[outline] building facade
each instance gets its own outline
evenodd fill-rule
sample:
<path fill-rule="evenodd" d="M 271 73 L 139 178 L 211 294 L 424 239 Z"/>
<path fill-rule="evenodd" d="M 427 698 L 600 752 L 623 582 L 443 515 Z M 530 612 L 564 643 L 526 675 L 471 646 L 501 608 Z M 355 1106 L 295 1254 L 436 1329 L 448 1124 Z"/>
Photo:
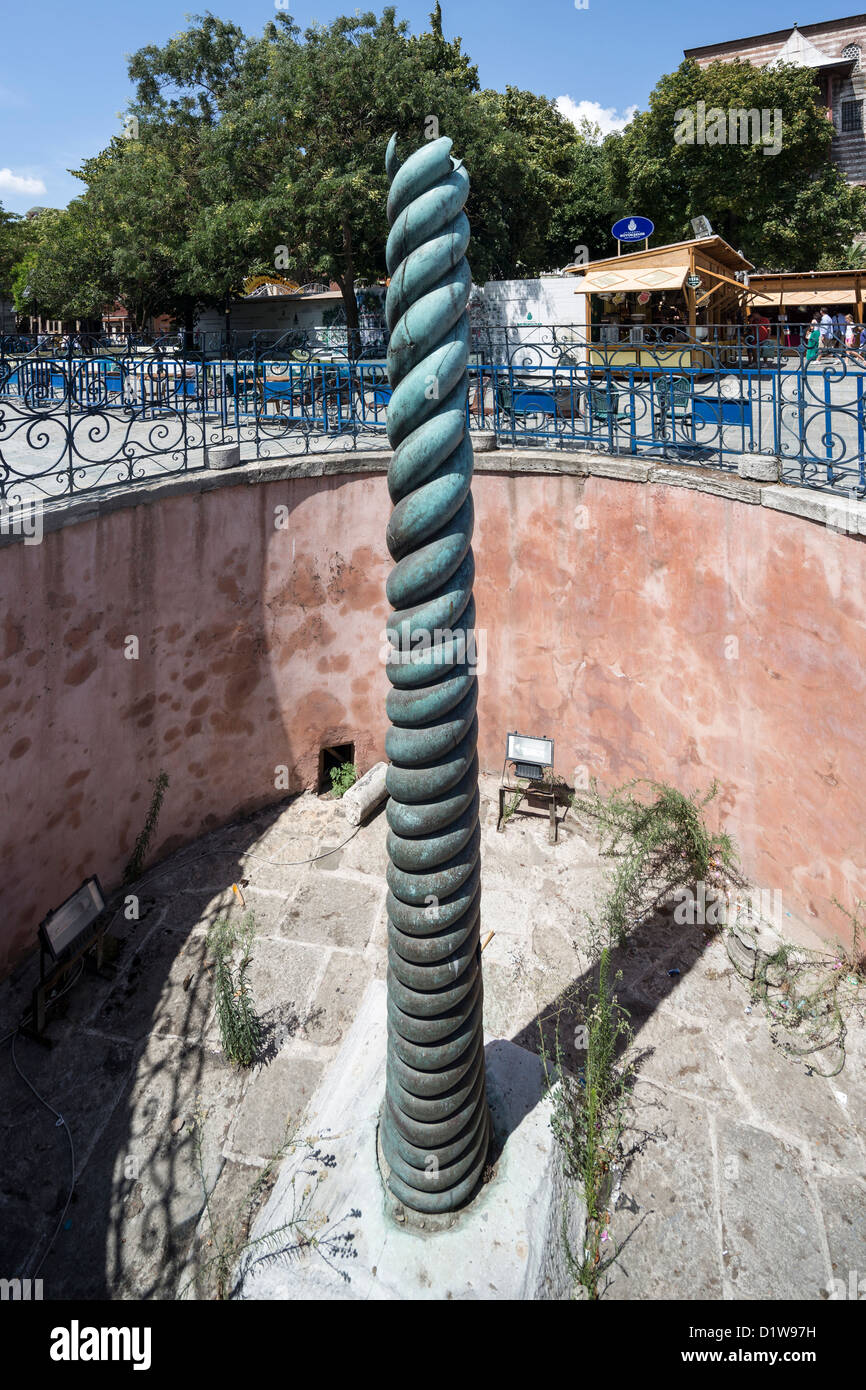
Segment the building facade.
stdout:
<path fill-rule="evenodd" d="M 840 19 L 826 21 L 685 50 L 684 57 L 694 59 L 702 68 L 715 61 L 745 60 L 759 67 L 782 62 L 813 69 L 822 100 L 834 128 L 831 156 L 848 183 L 866 186 L 866 134 L 864 130 L 864 101 L 866 97 L 866 13 Z"/>

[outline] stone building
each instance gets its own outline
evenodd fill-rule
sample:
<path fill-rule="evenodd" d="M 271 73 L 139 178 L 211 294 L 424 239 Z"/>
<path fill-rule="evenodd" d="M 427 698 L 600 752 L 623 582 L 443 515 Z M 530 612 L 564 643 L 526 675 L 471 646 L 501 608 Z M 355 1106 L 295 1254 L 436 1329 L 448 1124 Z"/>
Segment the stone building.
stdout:
<path fill-rule="evenodd" d="M 704 67 L 714 61 L 746 60 L 759 66 L 780 62 L 813 68 L 822 100 L 835 129 L 831 155 L 849 184 L 866 185 L 866 136 L 864 132 L 864 97 L 866 90 L 866 13 L 849 17 L 810 24 L 685 50 L 684 55 Z"/>

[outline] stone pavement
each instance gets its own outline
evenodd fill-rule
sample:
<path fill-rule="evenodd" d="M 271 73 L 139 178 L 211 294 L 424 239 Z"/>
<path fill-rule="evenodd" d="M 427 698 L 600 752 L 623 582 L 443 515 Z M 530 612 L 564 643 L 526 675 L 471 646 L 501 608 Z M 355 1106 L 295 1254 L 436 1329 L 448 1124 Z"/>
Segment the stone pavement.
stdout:
<path fill-rule="evenodd" d="M 323 1083 L 369 982 L 386 974 L 385 817 L 381 812 L 351 838 L 338 803 L 308 794 L 203 838 L 151 870 L 139 883 L 140 921 L 117 920 L 117 973 L 113 981 L 84 977 L 66 994 L 48 1028 L 57 1045 L 50 1053 L 24 1037 L 16 1040 L 17 1063 L 42 1096 L 65 1117 L 75 1145 L 77 1186 L 57 1240 L 39 1271 L 46 1297 L 166 1298 L 214 1294 L 216 1249 L 229 1228 L 241 1242 L 253 1184 L 259 1205 L 272 1178 L 267 1165 L 290 1131 L 302 1136 L 304 1109 Z M 616 958 L 620 998 L 630 1012 L 640 1064 L 629 1122 L 639 1149 L 623 1177 L 610 1230 L 621 1254 L 608 1274 L 605 1298 L 826 1298 L 834 1281 L 866 1276 L 866 1047 L 862 1028 L 851 1027 L 849 1063 L 834 1080 L 813 1076 L 774 1049 L 761 1011 L 747 1014 L 748 996 L 719 939 L 663 916 L 643 925 Z M 574 983 L 589 980 L 586 915 L 599 899 L 606 866 L 569 815 L 551 847 L 544 817 L 515 816 L 496 834 L 496 780 L 485 777 L 482 788 L 483 934 L 496 933 L 484 951 L 485 1032 L 537 1052 L 541 1033 L 551 1042 L 555 1007 Z M 66 1200 L 70 1178 L 66 1135 L 15 1072 L 9 1042 L 0 1051 L 0 1226 L 5 1273 L 34 1274 Z M 220 1051 L 206 941 L 208 926 L 222 914 L 254 913 L 258 932 L 250 978 L 267 1029 L 263 1061 L 244 1073 L 227 1065 Z M 0 988 L 0 1038 L 17 1022 L 28 1000 L 36 963 L 30 962 Z M 203 1179 L 216 1231 L 203 1212 Z"/>

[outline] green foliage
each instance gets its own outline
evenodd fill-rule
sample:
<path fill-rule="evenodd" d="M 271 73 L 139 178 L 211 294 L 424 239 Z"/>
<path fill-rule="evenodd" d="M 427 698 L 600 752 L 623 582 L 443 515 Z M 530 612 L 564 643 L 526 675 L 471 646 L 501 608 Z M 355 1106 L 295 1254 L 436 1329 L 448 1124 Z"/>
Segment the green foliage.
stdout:
<path fill-rule="evenodd" d="M 757 68 L 745 61 L 713 62 L 703 69 L 693 60 L 685 60 L 676 71 L 662 77 L 651 94 L 648 111 L 638 113 L 623 133 L 606 140 L 609 197 L 618 214 L 639 209 L 654 218 L 659 243 L 691 237 L 690 220 L 700 214 L 708 216 L 716 232 L 763 270 L 803 270 L 815 268 L 823 254 L 837 255 L 861 232 L 866 214 L 866 191 L 847 185 L 830 158 L 833 128 L 819 102 L 812 70 L 790 66 Z M 696 109 L 700 99 L 711 108 L 781 111 L 782 141 L 779 154 L 765 156 L 762 144 L 676 144 L 677 112 Z"/>
<path fill-rule="evenodd" d="M 353 763 L 345 762 L 338 767 L 331 769 L 330 774 L 332 786 L 332 795 L 338 798 L 342 797 L 357 780 L 357 769 Z"/>
<path fill-rule="evenodd" d="M 157 825 L 164 797 L 169 784 L 168 774 L 162 770 L 153 781 L 153 790 L 144 825 L 135 843 L 132 855 L 124 871 L 123 882 L 128 883 L 134 881 L 140 876 L 151 840 Z"/>
<path fill-rule="evenodd" d="M 637 1143 L 626 1153 L 623 1143 L 627 1103 L 637 1064 L 627 1056 L 633 1037 L 626 1011 L 616 997 L 611 961 L 611 948 L 625 946 L 630 929 L 669 898 L 675 889 L 722 874 L 738 882 L 736 850 L 727 834 L 708 831 L 704 812 L 719 790 L 715 782 L 703 797 L 684 795 L 669 785 L 635 780 L 603 796 L 594 780 L 587 794 L 571 799 L 575 814 L 586 818 L 599 836 L 601 852 L 618 859 L 598 921 L 590 920 L 590 946 L 597 963 L 597 979 L 584 1007 L 578 990 L 562 1001 L 555 1017 L 555 1074 L 548 1058 L 542 1029 L 542 1055 L 553 1098 L 552 1127 L 561 1147 L 566 1174 L 580 1183 L 586 1210 L 586 1235 L 582 1252 L 572 1251 L 564 1221 L 562 1234 L 567 1262 L 574 1278 L 592 1300 L 599 1297 L 599 1279 L 618 1256 L 610 1230 L 616 1183 Z M 568 1067 L 562 1040 L 563 1019 L 582 1016 L 578 1049 L 585 1048 L 585 1064 L 576 1074 Z M 639 786 L 650 790 L 652 799 L 642 799 L 634 793 Z"/>
<path fill-rule="evenodd" d="M 668 785 L 637 779 L 604 795 L 599 792 L 594 779 L 586 796 L 575 795 L 572 805 L 576 815 L 586 817 L 599 833 L 601 853 L 617 860 L 608 895 L 603 906 L 600 927 L 606 941 L 623 945 L 633 925 L 663 904 L 677 888 L 686 888 L 722 873 L 733 879 L 737 877 L 737 854 L 730 838 L 725 832 L 711 832 L 706 825 L 704 810 L 719 792 L 715 781 L 704 796 L 687 796 Z M 634 795 L 637 787 L 647 787 L 654 795 L 650 802 Z"/>
<path fill-rule="evenodd" d="M 613 1178 L 621 1170 L 625 1159 L 622 1142 L 627 1101 L 635 1069 L 634 1061 L 617 1062 L 630 1046 L 632 1038 L 627 1012 L 617 1000 L 611 975 L 610 949 L 604 946 L 599 957 L 597 983 L 588 1000 L 583 1027 L 586 1056 L 584 1067 L 576 1075 L 566 1067 L 561 1037 L 561 1019 L 556 1020 L 555 1072 L 542 1046 L 542 1057 L 553 1100 L 551 1126 L 562 1151 L 565 1175 L 581 1185 L 586 1212 L 586 1232 L 583 1252 L 572 1251 L 565 1223 L 562 1232 L 568 1265 L 576 1281 L 586 1289 L 589 1298 L 597 1299 L 599 1278 L 617 1257 L 610 1235 Z M 603 1253 L 602 1246 L 610 1241 L 609 1249 Z"/>
<path fill-rule="evenodd" d="M 316 1138 L 298 1139 L 287 1130 L 284 1141 L 272 1155 L 241 1201 L 220 1215 L 215 1208 L 213 1188 L 208 1189 L 204 1157 L 204 1131 L 207 1112 L 198 1107 L 192 1128 L 207 1225 L 207 1248 L 214 1253 L 198 1263 L 196 1275 L 178 1292 L 181 1299 L 194 1291 L 197 1296 L 228 1300 L 237 1295 L 246 1272 L 255 1265 L 277 1259 L 289 1262 L 315 1252 L 345 1282 L 350 1282 L 349 1274 L 334 1263 L 357 1258 L 354 1232 L 341 1229 L 348 1218 L 359 1219 L 362 1212 L 353 1208 L 341 1220 L 330 1224 L 316 1204 L 319 1183 L 336 1164 L 333 1155 L 322 1151 Z M 250 1229 L 276 1178 L 280 1163 L 297 1155 L 296 1168 L 288 1188 L 292 1206 L 288 1220 L 264 1236 L 250 1239 Z"/>
<path fill-rule="evenodd" d="M 218 1020 L 223 1048 L 229 1062 L 248 1068 L 255 1060 L 262 1042 L 262 1024 L 256 1009 L 247 974 L 252 961 L 252 945 L 255 933 L 255 921 L 252 913 L 247 913 L 240 924 L 221 917 L 212 927 L 208 937 L 208 945 L 215 958 L 215 985 Z M 239 949 L 240 956 L 236 967 L 233 959 Z"/>
<path fill-rule="evenodd" d="M 852 913 L 835 899 L 836 906 L 852 924 L 852 945 L 849 950 L 840 945 L 834 951 L 810 950 L 784 942 L 770 958 L 759 959 L 754 978 L 749 981 L 752 1005 L 761 1004 L 769 1021 L 771 1041 L 787 1056 L 805 1063 L 808 1074 L 816 1073 L 828 1078 L 839 1074 L 845 1066 L 848 1022 L 855 1009 L 862 1008 L 861 994 L 866 973 L 866 957 L 863 953 L 863 915 L 866 910 L 866 903 L 858 900 Z M 743 914 L 737 903 L 737 929 L 739 934 L 753 935 L 758 922 L 749 922 L 749 913 Z"/>
<path fill-rule="evenodd" d="M 26 255 L 34 235 L 34 225 L 32 221 L 5 210 L 0 203 L 0 297 L 13 298 L 17 268 Z"/>
<path fill-rule="evenodd" d="M 7 224 L 0 221 L 0 276 L 15 283 L 17 305 L 69 318 L 98 313 L 106 302 L 121 299 L 139 327 L 150 313 L 168 312 L 190 324 L 196 307 L 223 306 L 239 295 L 247 275 L 273 270 L 280 247 L 280 267 L 300 281 L 332 280 L 340 287 L 348 330 L 358 329 L 357 286 L 383 278 L 387 188 L 383 152 L 395 130 L 403 158 L 429 137 L 431 115 L 470 171 L 471 262 L 475 281 L 528 276 L 563 265 L 583 243 L 593 257 L 610 254 L 610 220 L 638 208 L 655 220 L 658 243 L 690 237 L 690 219 L 704 213 L 721 235 L 762 269 L 805 269 L 851 261 L 850 247 L 866 221 L 866 190 L 847 186 L 829 157 L 833 135 L 808 69 L 757 68 L 740 61 L 700 67 L 690 60 L 659 80 L 646 111 L 638 113 L 623 133 L 603 139 L 591 126 L 578 129 L 545 97 L 509 85 L 503 93 L 479 87 L 477 71 L 458 38 L 445 39 L 437 10 L 427 31 L 414 36 L 390 6 L 379 15 L 359 12 L 302 29 L 281 12 L 256 37 L 208 13 L 161 46 L 148 44 L 128 60 L 135 96 L 127 115 L 136 139 L 117 138 L 76 172 L 87 188 L 66 210 L 40 216 L 32 233 L 16 227 L 13 250 L 4 252 Z M 701 101 L 712 107 L 782 111 L 782 148 L 766 156 L 761 145 L 676 144 L 677 113 Z"/>
<path fill-rule="evenodd" d="M 822 255 L 816 268 L 820 270 L 859 270 L 866 269 L 866 242 L 857 241 L 837 252 L 829 252 Z"/>
<path fill-rule="evenodd" d="M 128 114 L 136 139 L 118 138 L 77 172 L 87 189 L 66 212 L 53 216 L 19 285 L 19 299 L 61 316 L 95 313 L 104 302 L 120 298 L 140 325 L 148 314 L 165 311 L 189 320 L 194 306 L 219 305 L 240 293 L 247 274 L 274 269 L 277 247 L 287 247 L 289 273 L 299 280 L 334 280 L 342 290 L 347 327 L 359 326 L 355 286 L 385 276 L 387 178 L 383 153 L 394 130 L 404 158 L 428 137 L 432 115 L 470 171 L 471 262 L 475 280 L 534 274 L 570 260 L 576 240 L 600 250 L 606 238 L 601 149 L 562 116 L 550 100 L 509 86 L 504 93 L 479 90 L 477 71 L 457 38 L 447 40 L 435 10 L 428 31 L 414 36 L 389 6 L 379 16 L 361 12 L 301 31 L 288 14 L 278 14 L 257 38 L 208 14 L 162 45 L 142 47 L 128 62 L 136 93 Z"/>
<path fill-rule="evenodd" d="M 509 821 L 516 812 L 522 800 L 522 791 L 516 791 L 512 798 L 504 797 L 504 803 L 501 824 L 500 828 L 504 828 L 505 824 Z M 530 784 L 526 783 L 527 787 Z"/>

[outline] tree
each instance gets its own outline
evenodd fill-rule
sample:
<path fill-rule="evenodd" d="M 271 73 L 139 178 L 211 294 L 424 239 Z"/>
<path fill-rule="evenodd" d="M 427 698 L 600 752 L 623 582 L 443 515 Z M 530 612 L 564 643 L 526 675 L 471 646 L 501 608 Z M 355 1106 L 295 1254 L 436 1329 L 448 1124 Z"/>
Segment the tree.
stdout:
<path fill-rule="evenodd" d="M 744 61 L 714 62 L 702 69 L 694 60 L 685 60 L 676 71 L 661 78 L 652 93 L 648 111 L 638 113 L 623 133 L 605 141 L 609 201 L 616 201 L 620 212 L 641 212 L 653 218 L 661 241 L 675 241 L 691 236 L 690 219 L 702 214 L 708 217 L 715 231 L 764 270 L 802 270 L 814 268 L 823 254 L 838 252 L 861 231 L 866 215 L 866 192 L 848 186 L 829 157 L 834 130 L 818 100 L 818 91 L 811 70 L 789 66 L 758 68 Z M 744 124 L 732 111 L 768 113 L 762 129 L 752 119 Z"/>
<path fill-rule="evenodd" d="M 390 133 L 398 130 L 405 154 L 429 133 L 431 115 L 452 138 L 473 173 L 476 229 L 486 229 L 476 261 L 485 271 L 497 256 L 484 253 L 491 239 L 503 245 L 507 234 L 502 215 L 503 178 L 520 172 L 515 143 L 498 125 L 494 107 L 472 97 L 477 90 L 477 74 L 457 41 L 446 41 L 435 13 L 430 33 L 414 37 L 389 7 L 378 20 L 371 12 L 311 27 L 302 35 L 288 14 L 268 24 L 260 40 L 251 40 L 208 16 L 162 49 L 150 48 L 135 55 L 129 69 L 138 86 L 133 111 L 142 131 L 176 131 L 197 142 L 202 158 L 202 206 L 188 241 L 203 272 L 227 252 L 273 267 L 277 248 L 286 247 L 291 269 L 339 284 L 351 340 L 358 338 L 357 284 L 384 276 L 387 185 L 383 155 Z"/>
<path fill-rule="evenodd" d="M 9 299 L 13 297 L 16 274 L 16 268 L 24 257 L 32 240 L 32 225 L 27 219 L 8 211 L 0 203 L 0 298 Z"/>
<path fill-rule="evenodd" d="M 276 249 L 284 247 L 295 277 L 331 279 L 340 286 L 351 342 L 359 325 L 355 286 L 384 276 L 387 185 L 383 150 L 395 130 L 404 155 L 438 131 L 449 134 L 473 181 L 467 209 L 473 228 L 471 262 L 476 280 L 537 272 L 570 257 L 577 229 L 598 221 L 595 170 L 599 156 L 546 99 L 511 88 L 504 94 L 478 90 L 477 73 L 458 39 L 445 40 L 438 5 L 426 33 L 413 37 L 392 8 L 312 26 L 302 34 L 289 15 L 279 15 L 256 41 L 208 16 L 161 49 L 151 47 L 133 56 L 129 71 L 138 85 L 133 113 L 149 139 L 157 128 L 195 141 L 201 160 L 202 206 L 186 241 L 202 284 L 214 289 L 206 267 L 220 267 L 221 257 L 273 266 Z M 578 206 L 581 197 L 592 205 L 589 217 Z"/>
<path fill-rule="evenodd" d="M 58 315 L 95 311 L 105 300 L 121 299 L 140 326 L 151 313 L 170 312 L 190 323 L 195 306 L 222 305 L 240 294 L 247 275 L 279 268 L 300 280 L 331 279 L 340 286 L 351 343 L 359 341 L 356 286 L 384 278 L 387 190 L 383 153 L 394 130 L 403 156 L 440 132 L 449 135 L 470 173 L 471 263 L 476 281 L 533 274 L 570 259 L 576 241 L 592 242 L 603 225 L 602 151 L 543 98 L 510 86 L 504 94 L 479 90 L 477 73 L 459 39 L 445 39 L 438 4 L 427 32 L 413 36 L 392 9 L 346 17 L 302 31 L 282 13 L 256 38 L 208 13 L 162 46 L 143 47 L 128 63 L 136 94 L 127 119 L 128 140 L 118 137 L 77 172 L 87 189 L 55 222 L 28 262 L 25 288 Z"/>
<path fill-rule="evenodd" d="M 75 199 L 64 210 L 46 209 L 31 221 L 32 235 L 25 253 L 15 267 L 13 283 L 16 308 L 21 312 L 31 313 L 42 312 L 57 318 L 85 318 L 99 314 L 107 300 L 113 300 L 110 259 L 105 241 L 94 235 L 92 223 L 82 199 Z"/>
<path fill-rule="evenodd" d="M 509 274 L 533 274 L 561 266 L 573 257 L 576 243 L 586 245 L 591 255 L 601 254 L 608 237 L 608 221 L 604 182 L 604 154 L 593 129 L 586 124 L 580 131 L 548 98 L 508 85 L 503 95 L 493 92 L 484 95 L 498 109 L 503 126 L 518 140 L 518 155 L 521 165 L 517 188 L 508 203 L 507 233 L 509 248 Z"/>

